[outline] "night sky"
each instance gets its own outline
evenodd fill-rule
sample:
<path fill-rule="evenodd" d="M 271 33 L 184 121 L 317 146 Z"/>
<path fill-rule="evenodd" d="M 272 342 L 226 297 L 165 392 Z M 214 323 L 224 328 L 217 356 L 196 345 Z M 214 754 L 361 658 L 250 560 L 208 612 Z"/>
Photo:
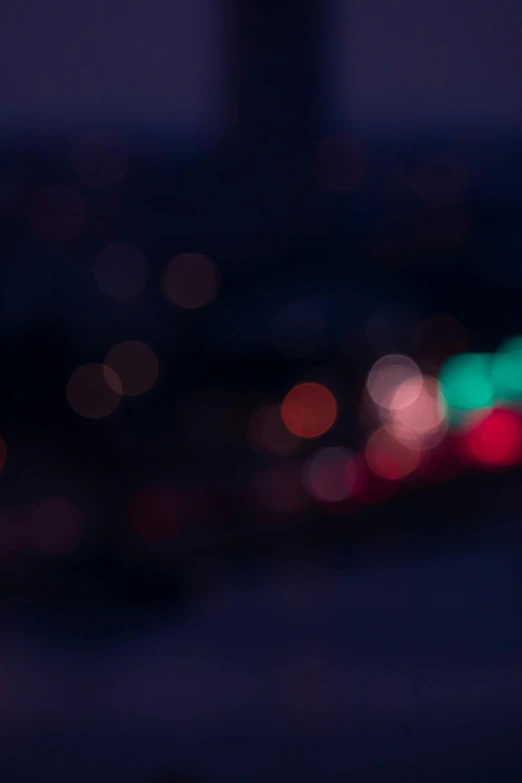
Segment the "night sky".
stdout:
<path fill-rule="evenodd" d="M 0 11 L 0 96 L 4 129 L 35 129 L 104 122 L 140 127 L 184 130 L 220 127 L 227 113 L 226 26 L 220 0 L 82 0 L 65 4 L 58 0 L 9 0 Z M 396 0 L 328 0 L 324 3 L 330 64 L 324 68 L 325 85 L 330 81 L 335 119 L 353 118 L 361 126 L 393 128 L 420 126 L 513 128 L 522 126 L 522 92 L 519 76 L 522 71 L 522 51 L 519 41 L 522 24 L 522 4 L 516 0 L 470 2 L 466 0 Z"/>

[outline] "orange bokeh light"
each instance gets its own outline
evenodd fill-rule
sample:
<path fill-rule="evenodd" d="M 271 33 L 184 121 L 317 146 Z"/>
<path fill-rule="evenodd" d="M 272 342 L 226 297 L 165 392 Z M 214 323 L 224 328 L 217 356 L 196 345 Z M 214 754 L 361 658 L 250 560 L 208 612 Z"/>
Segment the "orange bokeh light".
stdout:
<path fill-rule="evenodd" d="M 68 401 L 72 409 L 81 416 L 92 419 L 98 419 L 110 415 L 117 407 L 121 398 L 122 388 L 119 378 L 111 368 L 101 364 L 88 364 L 80 367 L 70 376 L 66 392 Z"/>
<path fill-rule="evenodd" d="M 368 441 L 365 452 L 367 464 L 374 473 L 384 479 L 397 480 L 405 477 L 416 469 L 420 461 L 420 449 L 418 444 L 414 439 L 408 440 L 408 433 L 401 428 L 391 427 L 381 427 L 373 433 Z"/>
<path fill-rule="evenodd" d="M 209 304 L 218 296 L 220 282 L 218 270 L 214 262 L 206 256 L 196 253 L 182 253 L 171 260 L 166 267 L 163 279 L 163 289 L 165 296 L 177 306 L 186 309 L 197 309 Z"/>
<path fill-rule="evenodd" d="M 288 392 L 281 405 L 281 417 L 288 430 L 296 436 L 304 438 L 315 438 L 327 432 L 334 424 L 337 414 L 337 403 L 331 392 L 324 385 L 317 383 L 303 383 L 295 386 Z"/>
<path fill-rule="evenodd" d="M 156 383 L 159 372 L 159 364 L 157 356 L 149 346 L 140 341 L 125 341 L 114 346 L 108 354 L 105 361 L 106 366 L 109 370 L 106 376 L 107 383 L 116 391 L 128 396 L 138 396 L 150 390 Z"/>

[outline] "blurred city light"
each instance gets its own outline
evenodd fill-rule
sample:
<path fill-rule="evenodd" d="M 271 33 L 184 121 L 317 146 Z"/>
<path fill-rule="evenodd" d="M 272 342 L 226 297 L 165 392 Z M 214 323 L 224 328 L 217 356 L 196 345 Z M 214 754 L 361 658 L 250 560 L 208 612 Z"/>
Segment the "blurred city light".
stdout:
<path fill-rule="evenodd" d="M 457 355 L 449 359 L 442 368 L 439 378 L 443 395 L 448 409 L 448 416 L 450 424 L 459 424 L 471 411 L 484 410 L 491 408 L 494 402 L 493 377 L 492 370 L 493 366 L 492 357 L 486 354 L 476 354 L 470 353 Z"/>
<path fill-rule="evenodd" d="M 328 447 L 316 451 L 306 462 L 303 468 L 302 476 L 304 485 L 311 495 L 319 501 L 330 502 L 338 502 L 350 496 L 357 482 L 357 468 L 353 453 L 344 447 Z"/>
<path fill-rule="evenodd" d="M 281 416 L 285 425 L 291 433 L 302 438 L 315 438 L 327 432 L 333 425 L 337 416 L 337 403 L 331 392 L 324 385 L 317 383 L 302 383 L 295 386 L 288 392 L 281 405 Z"/>
<path fill-rule="evenodd" d="M 125 341 L 114 346 L 106 356 L 105 365 L 109 370 L 106 376 L 107 384 L 117 392 L 129 396 L 138 396 L 150 390 L 157 382 L 159 371 L 159 364 L 157 356 L 148 345 L 140 341 Z"/>
<path fill-rule="evenodd" d="M 71 376 L 68 383 L 66 392 L 68 401 L 72 409 L 78 414 L 86 418 L 95 419 L 106 417 L 115 411 L 119 404 L 122 393 L 121 381 L 113 369 L 105 365 L 92 363 L 79 367 Z"/>
<path fill-rule="evenodd" d="M 197 309 L 209 304 L 217 297 L 220 285 L 219 273 L 215 264 L 211 259 L 198 253 L 182 253 L 171 260 L 165 270 L 163 280 L 163 290 L 166 297 L 177 306 L 186 309 Z"/>
<path fill-rule="evenodd" d="M 366 446 L 365 453 L 367 464 L 376 475 L 384 479 L 396 480 L 404 478 L 413 472 L 420 463 L 420 448 L 417 440 L 412 438 L 410 433 L 403 428 L 394 426 L 383 426 L 374 432 L 369 439 Z"/>
<path fill-rule="evenodd" d="M 493 377 L 494 396 L 496 402 L 517 403 L 522 403 L 522 337 L 514 337 L 504 342 L 499 348 L 493 357 L 492 369 Z"/>
<path fill-rule="evenodd" d="M 410 386 L 415 383 L 415 392 L 417 388 L 417 379 L 410 379 L 402 383 L 395 393 L 391 407 L 391 419 L 394 424 L 399 425 L 395 431 L 400 440 L 400 433 L 405 433 L 408 441 L 416 438 L 421 449 L 434 447 L 444 437 L 446 430 L 446 403 L 440 392 L 439 382 L 434 378 L 426 377 L 422 379 L 421 392 L 415 397 Z M 406 400 L 406 404 L 402 403 Z"/>
<path fill-rule="evenodd" d="M 522 462 L 522 421 L 517 414 L 509 410 L 495 409 L 464 432 L 460 444 L 460 453 L 465 460 L 484 469 L 498 469 L 507 468 Z"/>
<path fill-rule="evenodd" d="M 422 390 L 422 377 L 419 368 L 411 358 L 398 354 L 393 354 L 382 357 L 376 361 L 369 373 L 366 384 L 368 393 L 375 404 L 386 410 L 390 410 L 396 407 L 405 407 L 415 400 Z M 404 392 L 397 398 L 397 392 L 401 386 Z M 404 386 L 407 381 L 408 385 Z"/>

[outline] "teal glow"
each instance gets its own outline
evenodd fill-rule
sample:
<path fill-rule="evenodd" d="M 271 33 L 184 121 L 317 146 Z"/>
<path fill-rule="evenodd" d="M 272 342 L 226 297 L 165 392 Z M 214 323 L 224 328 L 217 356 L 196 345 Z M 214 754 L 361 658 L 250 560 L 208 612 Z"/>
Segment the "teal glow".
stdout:
<path fill-rule="evenodd" d="M 448 408 L 448 419 L 450 424 L 456 425 L 472 411 L 492 407 L 494 400 L 493 377 L 493 361 L 491 356 L 487 354 L 460 354 L 449 359 L 442 368 L 439 379 L 443 396 Z"/>
<path fill-rule="evenodd" d="M 522 337 L 516 337 L 508 340 L 503 343 L 493 358 L 493 385 L 495 398 L 497 402 L 522 402 Z"/>

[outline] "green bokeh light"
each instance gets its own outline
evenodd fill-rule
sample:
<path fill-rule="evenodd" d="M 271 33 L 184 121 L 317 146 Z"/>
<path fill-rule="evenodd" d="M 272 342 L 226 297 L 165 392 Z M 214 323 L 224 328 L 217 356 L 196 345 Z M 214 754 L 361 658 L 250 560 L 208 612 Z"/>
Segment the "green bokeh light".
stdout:
<path fill-rule="evenodd" d="M 487 354 L 461 354 L 452 357 L 446 362 L 441 371 L 439 379 L 442 392 L 448 408 L 448 419 L 450 424 L 457 425 L 472 411 L 491 407 L 494 402 L 493 373 L 493 357 Z"/>
<path fill-rule="evenodd" d="M 518 403 L 522 402 L 522 337 L 515 337 L 508 340 L 502 344 L 493 359 L 493 379 L 494 395 L 497 402 L 513 402 Z"/>

